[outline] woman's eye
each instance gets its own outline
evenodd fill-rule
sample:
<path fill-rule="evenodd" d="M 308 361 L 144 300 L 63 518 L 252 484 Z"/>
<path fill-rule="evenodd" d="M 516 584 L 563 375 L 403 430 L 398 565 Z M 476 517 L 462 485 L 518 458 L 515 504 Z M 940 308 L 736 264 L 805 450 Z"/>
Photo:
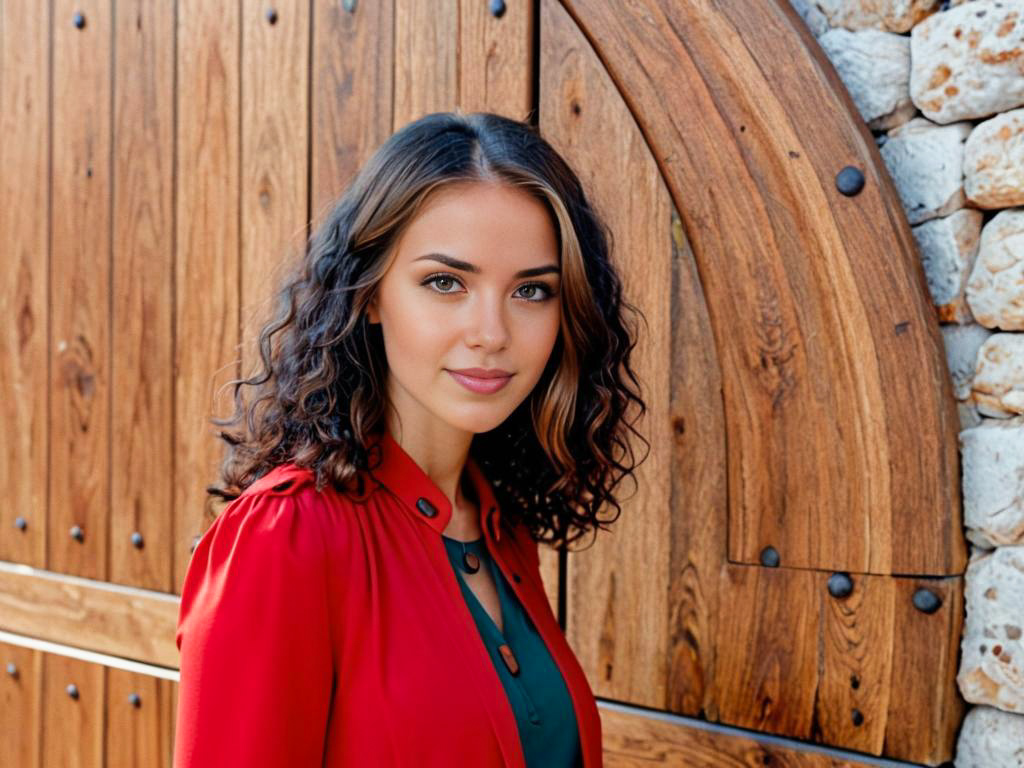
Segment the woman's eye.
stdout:
<path fill-rule="evenodd" d="M 457 279 L 450 275 L 434 275 L 427 278 L 422 284 L 427 285 L 433 284 L 441 288 L 437 293 L 452 293 L 453 291 L 444 289 L 442 286 L 447 285 L 450 283 L 458 283 Z"/>
<path fill-rule="evenodd" d="M 436 274 L 427 277 L 420 285 L 433 287 L 434 292 L 442 294 L 454 294 L 453 286 L 461 285 L 460 281 L 455 276 L 448 274 Z M 518 290 L 521 296 L 528 301 L 537 303 L 545 301 L 553 297 L 554 293 L 545 283 L 529 283 L 521 286 Z"/>
<path fill-rule="evenodd" d="M 553 294 L 546 284 L 540 283 L 530 283 L 520 287 L 520 291 L 530 291 L 529 295 L 524 296 L 529 300 L 534 301 L 543 301 L 551 297 Z M 537 289 L 540 289 L 541 294 L 538 299 Z"/>

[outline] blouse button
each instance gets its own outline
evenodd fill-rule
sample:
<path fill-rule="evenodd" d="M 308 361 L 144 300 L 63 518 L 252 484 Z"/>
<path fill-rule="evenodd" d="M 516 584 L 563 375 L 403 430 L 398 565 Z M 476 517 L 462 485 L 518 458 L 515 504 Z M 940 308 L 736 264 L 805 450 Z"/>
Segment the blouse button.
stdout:
<path fill-rule="evenodd" d="M 427 498 L 419 498 L 416 503 L 419 510 L 427 517 L 433 517 L 437 515 L 437 510 Z"/>
<path fill-rule="evenodd" d="M 498 647 L 504 662 L 509 671 L 513 676 L 517 676 L 519 672 L 519 666 L 515 656 L 512 650 L 508 644 L 503 644 Z"/>
<path fill-rule="evenodd" d="M 521 578 L 518 573 L 513 573 L 512 575 L 513 579 L 516 583 L 520 583 L 521 582 Z"/>

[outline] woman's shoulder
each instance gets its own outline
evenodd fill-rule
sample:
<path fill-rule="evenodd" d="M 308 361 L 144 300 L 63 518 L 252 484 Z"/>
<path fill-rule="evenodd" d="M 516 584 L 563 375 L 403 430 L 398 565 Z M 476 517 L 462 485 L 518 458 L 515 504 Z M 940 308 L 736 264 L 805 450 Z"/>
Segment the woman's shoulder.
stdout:
<path fill-rule="evenodd" d="M 309 556 L 322 551 L 322 524 L 317 510 L 320 505 L 313 471 L 288 463 L 276 466 L 246 487 L 222 508 L 201 538 L 192 558 L 218 554 L 224 557 L 239 553 L 269 556 L 291 550 Z"/>
<path fill-rule="evenodd" d="M 306 486 L 314 483 L 315 476 L 312 470 L 290 462 L 277 465 L 244 489 L 239 497 L 250 495 L 279 496 L 293 494 Z"/>
<path fill-rule="evenodd" d="M 319 489 L 315 470 L 289 462 L 277 465 L 242 490 L 240 494 L 223 508 L 208 532 L 220 527 L 224 532 L 247 526 L 264 539 L 286 539 L 291 546 L 299 544 L 309 551 L 327 541 L 335 547 L 342 543 L 353 518 L 352 511 L 364 498 L 337 491 L 329 480 Z"/>

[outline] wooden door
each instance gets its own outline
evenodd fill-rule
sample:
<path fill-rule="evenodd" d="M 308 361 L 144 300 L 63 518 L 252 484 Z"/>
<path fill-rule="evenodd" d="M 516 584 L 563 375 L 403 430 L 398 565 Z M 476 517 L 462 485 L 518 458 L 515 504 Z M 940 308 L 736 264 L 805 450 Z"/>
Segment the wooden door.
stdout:
<path fill-rule="evenodd" d="M 0 298 L 10 321 L 0 339 L 4 485 L 10 502 L 0 533 L 0 649 L 19 671 L 4 678 L 4 717 L 25 766 L 76 755 L 81 764 L 116 764 L 126 754 L 169 766 L 174 711 L 165 685 L 176 678 L 176 601 L 194 543 L 206 526 L 204 486 L 213 478 L 220 451 L 208 419 L 229 405 L 221 385 L 252 367 L 255 337 L 275 280 L 364 160 L 394 130 L 429 111 L 488 110 L 531 121 L 573 164 L 610 227 L 628 298 L 646 314 L 635 357 L 649 410 L 641 428 L 652 447 L 612 533 L 577 551 L 542 553 L 548 594 L 601 701 L 607 764 L 713 765 L 742 760 L 804 765 L 855 764 L 859 753 L 935 765 L 950 758 L 964 706 L 954 682 L 963 610 L 964 567 L 954 401 L 935 315 L 902 209 L 873 142 L 835 73 L 787 1 L 682 1 L 282 0 L 273 4 L 114 0 L 5 0 L 0 18 L 0 226 L 5 246 Z"/>

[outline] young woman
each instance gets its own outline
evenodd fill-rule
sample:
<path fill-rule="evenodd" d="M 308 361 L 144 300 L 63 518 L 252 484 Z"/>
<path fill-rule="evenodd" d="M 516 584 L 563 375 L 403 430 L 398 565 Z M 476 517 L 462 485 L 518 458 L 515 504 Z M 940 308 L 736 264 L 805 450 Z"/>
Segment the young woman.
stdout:
<path fill-rule="evenodd" d="M 636 340 L 622 313 L 639 311 L 625 302 L 610 259 L 608 235 L 566 162 L 528 125 L 490 113 L 431 114 L 399 130 L 371 158 L 330 214 L 280 293 L 278 315 L 260 333 L 261 372 L 234 383 L 235 411 L 230 420 L 215 420 L 228 447 L 220 486 L 209 493 L 228 502 L 194 549 L 183 588 L 176 640 L 181 653 L 175 753 L 176 768 L 243 766 L 596 768 L 602 764 L 600 719 L 591 689 L 549 606 L 538 565 L 538 541 L 563 546 L 614 521 L 621 509 L 612 491 L 636 466 L 627 433 L 646 409 L 628 359 Z M 598 519 L 602 507 L 616 507 L 612 519 Z"/>

